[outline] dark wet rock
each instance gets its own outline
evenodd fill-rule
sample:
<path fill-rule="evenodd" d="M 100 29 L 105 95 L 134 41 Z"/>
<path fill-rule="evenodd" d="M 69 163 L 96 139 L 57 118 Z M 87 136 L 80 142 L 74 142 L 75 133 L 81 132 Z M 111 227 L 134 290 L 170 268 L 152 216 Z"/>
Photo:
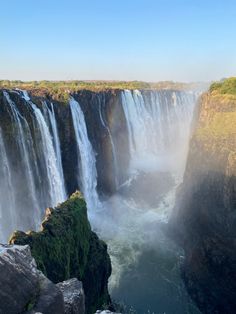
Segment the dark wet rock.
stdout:
<path fill-rule="evenodd" d="M 84 314 L 85 312 L 85 297 L 82 282 L 78 281 L 78 279 L 74 278 L 68 280 L 57 284 L 57 287 L 62 291 L 64 299 L 65 309 L 65 314 Z"/>
<path fill-rule="evenodd" d="M 95 92 L 84 90 L 74 95 L 74 97 L 79 103 L 84 113 L 89 138 L 96 153 L 96 163 L 98 175 L 98 189 L 101 193 L 109 195 L 113 193 L 116 189 L 116 184 L 126 180 L 126 175 L 129 164 L 129 147 L 127 126 L 121 100 L 121 90 L 111 90 Z M 114 153 L 115 154 L 117 170 L 115 166 Z M 115 148 L 115 152 L 113 152 L 113 148 Z M 112 147 L 112 140 L 114 147 Z"/>
<path fill-rule="evenodd" d="M 40 313 L 47 314 L 56 313 L 60 314 L 65 313 L 64 306 L 64 302 L 61 290 L 41 273 L 39 280 L 40 293 L 38 294 L 34 307 L 31 303 L 27 305 L 29 309 L 32 305 L 33 306 L 32 310 L 27 311 L 27 314 L 33 314 Z"/>

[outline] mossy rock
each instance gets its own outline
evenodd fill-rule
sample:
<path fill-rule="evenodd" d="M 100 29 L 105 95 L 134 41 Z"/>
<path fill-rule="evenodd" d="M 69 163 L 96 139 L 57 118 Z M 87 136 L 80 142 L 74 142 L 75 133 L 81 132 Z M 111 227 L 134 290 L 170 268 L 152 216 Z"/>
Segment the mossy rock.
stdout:
<path fill-rule="evenodd" d="M 86 298 L 87 313 L 91 313 L 102 305 L 110 302 L 107 286 L 108 279 L 111 273 L 111 265 L 106 245 L 103 241 L 99 240 L 97 236 L 91 229 L 87 216 L 86 204 L 80 192 L 76 192 L 65 202 L 54 208 L 47 208 L 45 218 L 42 224 L 41 231 L 37 232 L 30 231 L 26 233 L 19 231 L 14 232 L 10 239 L 10 244 L 26 245 L 30 245 L 32 255 L 35 259 L 38 267 L 49 279 L 56 283 L 75 277 L 83 282 Z"/>

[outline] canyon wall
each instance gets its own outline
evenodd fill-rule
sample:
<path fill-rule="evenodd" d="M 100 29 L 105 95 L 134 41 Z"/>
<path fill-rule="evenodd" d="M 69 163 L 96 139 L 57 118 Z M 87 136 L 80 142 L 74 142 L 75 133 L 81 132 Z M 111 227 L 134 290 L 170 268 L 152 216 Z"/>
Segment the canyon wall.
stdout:
<path fill-rule="evenodd" d="M 234 95 L 222 94 L 216 91 L 212 91 L 203 95 L 195 113 L 195 119 L 193 123 L 193 134 L 191 139 L 186 169 L 183 183 L 178 192 L 177 203 L 170 223 L 175 238 L 185 250 L 185 257 L 182 269 L 183 278 L 188 291 L 203 313 L 234 313 L 236 306 L 236 206 L 236 99 Z"/>
<path fill-rule="evenodd" d="M 188 137 L 188 128 L 196 98 L 195 94 L 191 92 L 168 90 L 153 91 L 149 90 L 142 91 L 134 90 L 108 90 L 96 92 L 84 90 L 72 94 L 66 93 L 67 98 L 64 102 L 56 100 L 42 90 L 32 91 L 13 90 L 1 89 L 0 94 L 0 212 L 0 239 L 6 241 L 11 232 L 15 229 L 25 230 L 29 229 L 38 230 L 46 207 L 54 206 L 65 199 L 78 188 L 83 192 L 90 212 L 94 211 L 101 206 L 100 200 L 108 197 L 117 192 L 124 183 L 133 175 L 139 171 L 169 171 L 177 159 L 181 160 L 183 152 L 187 149 Z"/>

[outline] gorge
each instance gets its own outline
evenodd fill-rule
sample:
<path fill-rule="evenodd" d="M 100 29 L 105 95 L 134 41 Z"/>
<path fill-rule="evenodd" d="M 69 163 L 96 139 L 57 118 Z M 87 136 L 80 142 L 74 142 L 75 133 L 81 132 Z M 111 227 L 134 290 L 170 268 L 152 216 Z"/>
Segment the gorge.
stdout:
<path fill-rule="evenodd" d="M 235 139 L 232 135 L 235 130 L 235 103 L 233 97 L 222 100 L 222 96 L 207 93 L 199 99 L 202 90 L 192 89 L 119 89 L 66 91 L 67 98 L 63 101 L 55 98 L 44 90 L 31 89 L 27 90 L 1 88 L 0 96 L 0 242 L 6 242 L 13 231 L 39 230 L 46 208 L 56 207 L 78 189 L 83 193 L 87 206 L 89 219 L 92 229 L 107 243 L 113 271 L 109 280 L 109 292 L 114 302 L 124 303 L 124 313 L 193 313 L 225 313 L 229 313 L 234 304 L 234 295 L 225 291 L 225 303 L 217 304 L 221 290 L 210 293 L 206 281 L 201 276 L 208 278 L 210 285 L 215 285 L 217 278 L 222 278 L 222 285 L 233 281 L 228 278 L 234 273 L 232 257 L 234 244 L 233 235 L 235 200 Z M 37 240 L 42 234 L 33 232 L 26 234 L 15 232 L 10 243 L 29 245 L 37 263 Z M 47 277 L 55 283 L 75 276 L 84 282 L 86 292 L 90 289 L 88 280 L 74 271 L 59 280 L 46 268 Z M 109 263 L 104 252 L 104 285 L 104 301 L 109 304 L 106 282 L 110 274 Z M 93 305 L 87 303 L 88 313 L 95 311 L 102 303 L 97 302 L 98 297 L 88 296 Z M 228 263 L 229 274 L 215 274 L 222 263 Z M 226 117 L 229 122 L 222 135 L 218 128 Z M 90 247 L 99 246 L 99 250 L 106 250 L 101 243 L 94 239 Z M 200 268 L 209 257 L 208 269 Z M 215 255 L 213 243 L 217 245 L 216 259 L 210 257 Z M 225 241 L 229 247 L 226 253 L 223 248 Z M 50 254 L 43 258 L 44 268 L 47 259 Z M 207 237 L 203 237 L 202 225 Z M 219 258 L 223 254 L 227 262 Z M 236 290 L 232 283 L 230 291 Z M 97 265 L 101 270 L 102 260 Z M 99 270 L 94 272 L 98 276 Z"/>

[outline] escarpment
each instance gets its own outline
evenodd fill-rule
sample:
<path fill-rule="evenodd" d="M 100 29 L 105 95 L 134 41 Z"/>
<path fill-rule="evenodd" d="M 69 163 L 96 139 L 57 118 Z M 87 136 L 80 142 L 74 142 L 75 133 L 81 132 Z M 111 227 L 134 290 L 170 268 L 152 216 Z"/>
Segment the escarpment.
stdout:
<path fill-rule="evenodd" d="M 177 204 L 172 217 L 171 224 L 175 231 L 175 238 L 185 250 L 185 257 L 182 270 L 183 278 L 189 293 L 203 313 L 234 313 L 236 306 L 236 99 L 234 95 L 222 94 L 214 90 L 203 95 L 198 110 L 198 114 L 191 141 L 184 180 L 177 197 Z"/>
<path fill-rule="evenodd" d="M 57 283 L 72 278 L 76 278 L 82 281 L 85 294 L 85 303 L 86 313 L 93 313 L 98 309 L 105 305 L 110 303 L 107 284 L 111 271 L 111 265 L 109 256 L 107 252 L 107 247 L 105 243 L 99 239 L 95 233 L 91 231 L 91 228 L 87 218 L 86 203 L 78 191 L 70 197 L 67 201 L 54 208 L 47 208 L 41 231 L 37 232 L 30 231 L 26 233 L 18 231 L 14 232 L 10 240 L 11 244 L 25 245 L 28 244 L 31 249 L 32 255 L 35 259 L 38 267 L 52 282 Z"/>

